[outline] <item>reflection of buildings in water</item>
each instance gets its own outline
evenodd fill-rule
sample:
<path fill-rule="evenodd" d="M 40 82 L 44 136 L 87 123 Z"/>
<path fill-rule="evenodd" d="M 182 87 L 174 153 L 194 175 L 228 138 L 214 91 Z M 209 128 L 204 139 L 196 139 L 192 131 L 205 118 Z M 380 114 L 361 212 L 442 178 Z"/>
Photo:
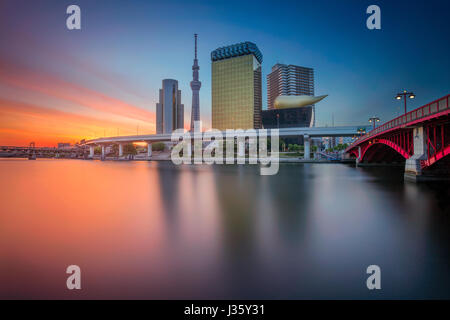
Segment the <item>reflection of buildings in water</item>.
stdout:
<path fill-rule="evenodd" d="M 253 181 L 253 175 L 259 174 L 259 166 L 252 166 L 254 170 L 249 170 L 251 166 L 235 165 L 216 165 L 213 168 L 215 182 L 217 190 L 219 206 L 222 208 L 221 217 L 223 221 L 225 245 L 229 246 L 238 252 L 242 252 L 247 251 L 245 247 L 253 237 L 254 217 L 257 213 L 255 194 L 258 191 L 254 189 Z"/>
<path fill-rule="evenodd" d="M 217 193 L 210 165 L 177 165 L 167 162 L 160 162 L 158 167 L 161 190 L 164 206 L 164 214 L 167 223 L 169 248 L 173 261 L 172 266 L 183 266 L 184 270 L 181 274 L 176 269 L 173 278 L 189 287 L 195 288 L 204 283 L 208 283 L 208 279 L 213 280 L 221 270 L 222 253 L 221 232 L 219 217 L 221 211 L 217 199 Z"/>
<path fill-rule="evenodd" d="M 218 195 L 219 205 L 222 209 L 220 216 L 221 224 L 223 231 L 222 241 L 224 258 L 223 259 L 229 284 L 235 297 L 244 298 L 248 296 L 248 290 L 252 289 L 253 293 L 258 292 L 263 295 L 270 288 L 271 292 L 275 292 L 279 286 L 287 286 L 286 277 L 282 276 L 287 270 L 296 269 L 302 260 L 303 251 L 298 249 L 299 244 L 304 244 L 303 239 L 307 236 L 306 227 L 310 192 L 305 190 L 307 181 L 298 176 L 298 166 L 282 168 L 276 177 L 261 176 L 258 165 L 214 166 L 214 176 Z M 279 263 L 286 260 L 286 264 Z"/>
<path fill-rule="evenodd" d="M 157 167 L 156 170 L 158 174 L 159 185 L 161 198 L 165 217 L 169 227 L 173 227 L 176 222 L 178 207 L 178 189 L 180 172 L 172 165 L 164 161 L 156 161 L 155 163 Z"/>
<path fill-rule="evenodd" d="M 280 169 L 276 179 L 272 181 L 268 181 L 264 195 L 271 200 L 274 211 L 270 213 L 273 215 L 273 220 L 277 222 L 276 229 L 284 245 L 288 245 L 292 242 L 292 238 L 301 237 L 305 237 L 307 221 L 310 211 L 311 200 L 314 196 L 312 192 L 314 180 L 307 178 L 313 173 L 315 169 L 307 164 L 300 166 L 293 166 L 289 164 L 280 164 Z"/>
<path fill-rule="evenodd" d="M 258 212 L 257 199 L 255 193 L 259 192 L 259 187 L 254 185 L 253 176 L 259 174 L 259 166 L 216 165 L 218 166 L 213 166 L 214 180 L 217 189 L 218 201 L 218 205 L 221 209 L 219 219 L 222 230 L 221 245 L 222 245 L 223 263 L 228 280 L 227 285 L 232 294 L 239 297 L 245 296 L 245 291 L 247 287 L 253 287 L 258 286 L 258 272 L 261 272 L 261 266 L 255 266 L 255 261 L 258 261 L 258 255 L 257 230 L 258 226 L 257 219 Z"/>

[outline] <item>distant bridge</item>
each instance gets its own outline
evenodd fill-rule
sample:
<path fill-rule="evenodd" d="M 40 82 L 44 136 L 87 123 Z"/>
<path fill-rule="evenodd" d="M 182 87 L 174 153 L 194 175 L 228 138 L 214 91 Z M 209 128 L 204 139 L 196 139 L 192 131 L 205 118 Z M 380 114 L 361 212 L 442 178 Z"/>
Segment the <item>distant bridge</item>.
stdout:
<path fill-rule="evenodd" d="M 303 136 L 305 147 L 305 159 L 310 159 L 310 139 L 314 137 L 353 137 L 361 134 L 361 131 L 369 130 L 371 126 L 363 125 L 359 126 L 349 126 L 327 127 L 279 128 L 279 137 L 294 137 Z M 119 157 L 123 156 L 123 145 L 128 143 L 145 142 L 149 145 L 148 150 L 148 156 L 150 159 L 152 155 L 151 144 L 157 142 L 171 141 L 172 134 L 152 134 L 150 135 L 118 136 L 101 138 L 85 141 L 84 144 L 90 147 L 90 157 L 94 157 L 94 148 L 97 144 L 102 147 L 102 158 L 105 158 L 105 149 L 108 145 L 117 144 L 119 145 Z M 246 136 L 245 130 L 243 134 L 236 133 L 234 137 L 242 136 Z M 268 133 L 269 134 L 272 129 L 267 129 Z"/>
<path fill-rule="evenodd" d="M 7 158 L 21 158 L 33 156 L 36 157 L 42 157 L 46 158 L 53 157 L 65 157 L 76 158 L 83 157 L 85 152 L 84 147 L 75 146 L 68 148 L 42 147 L 35 147 L 33 143 L 32 145 L 28 146 L 0 146 L 0 157 Z"/>
<path fill-rule="evenodd" d="M 405 162 L 405 179 L 414 181 L 425 180 L 447 180 L 450 176 L 450 131 L 450 109 L 449 100 L 450 94 L 394 119 L 380 126 L 361 137 L 349 146 L 345 151 L 356 158 L 357 164 L 374 163 L 380 163 Z"/>

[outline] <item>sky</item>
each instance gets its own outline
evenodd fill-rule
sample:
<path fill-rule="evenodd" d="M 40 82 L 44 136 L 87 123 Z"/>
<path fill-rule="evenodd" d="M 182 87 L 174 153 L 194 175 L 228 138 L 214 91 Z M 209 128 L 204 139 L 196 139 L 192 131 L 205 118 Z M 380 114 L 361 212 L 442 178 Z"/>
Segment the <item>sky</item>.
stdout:
<path fill-rule="evenodd" d="M 185 108 L 185 128 L 190 125 L 192 67 L 194 51 L 193 34 L 199 33 L 198 56 L 200 68 L 200 112 L 204 127 L 209 128 L 211 123 L 211 69 L 210 52 L 219 47 L 245 41 L 254 42 L 263 54 L 263 110 L 267 107 L 266 76 L 277 62 L 315 68 L 315 95 L 329 94 L 327 98 L 316 105 L 316 126 L 368 124 L 368 117 L 377 116 L 384 122 L 398 116 L 403 109 L 402 103 L 394 99 L 395 94 L 405 89 L 416 93 L 416 99 L 408 101 L 408 109 L 417 108 L 449 93 L 450 50 L 450 28 L 447 23 L 450 2 L 445 0 L 411 1 L 394 0 L 386 1 L 344 0 L 289 1 L 215 0 L 200 1 L 104 0 L 35 0 L 1 0 L 0 6 L 0 145 L 27 145 L 33 140 L 37 146 L 53 146 L 60 142 L 75 142 L 96 137 L 154 133 L 156 104 L 162 78 L 178 79 Z M 81 30 L 68 30 L 66 26 L 66 7 L 76 3 L 81 9 Z M 367 6 L 377 4 L 381 10 L 381 30 L 370 30 L 366 28 Z"/>

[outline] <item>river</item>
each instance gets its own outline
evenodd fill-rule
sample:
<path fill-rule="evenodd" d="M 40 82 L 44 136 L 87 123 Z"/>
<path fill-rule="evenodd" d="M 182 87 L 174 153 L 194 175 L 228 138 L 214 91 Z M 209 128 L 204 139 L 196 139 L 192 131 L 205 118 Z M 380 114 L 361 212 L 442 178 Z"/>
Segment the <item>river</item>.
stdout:
<path fill-rule="evenodd" d="M 399 168 L 358 168 L 341 164 L 281 164 L 277 176 L 261 176 L 256 165 L 176 166 L 169 162 L 130 162 L 39 159 L 35 161 L 3 158 L 0 162 L 1 189 L 0 238 L 0 298 L 57 298 L 70 299 L 74 298 L 205 299 L 335 299 L 450 298 L 450 189 L 448 183 L 416 184 L 403 182 L 403 170 Z M 81 290 L 67 290 L 66 285 L 66 267 L 77 264 L 81 269 Z M 378 265 L 381 270 L 381 290 L 368 290 L 366 285 L 368 265 Z"/>

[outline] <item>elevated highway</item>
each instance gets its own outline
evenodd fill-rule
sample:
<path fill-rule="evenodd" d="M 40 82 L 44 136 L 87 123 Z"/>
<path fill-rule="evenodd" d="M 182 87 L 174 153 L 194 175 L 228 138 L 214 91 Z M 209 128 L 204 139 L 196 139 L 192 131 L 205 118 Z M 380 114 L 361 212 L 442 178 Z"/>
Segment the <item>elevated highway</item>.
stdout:
<path fill-rule="evenodd" d="M 303 136 L 305 145 L 305 159 L 309 159 L 309 152 L 307 152 L 310 148 L 310 139 L 316 137 L 353 137 L 361 134 L 361 130 L 365 131 L 370 129 L 370 126 L 364 125 L 359 126 L 348 126 L 326 127 L 285 128 L 278 128 L 280 137 L 290 137 Z M 117 136 L 113 137 L 107 137 L 89 140 L 84 142 L 85 145 L 90 147 L 90 157 L 93 157 L 94 153 L 94 147 L 98 145 L 102 147 L 102 158 L 105 154 L 105 148 L 110 145 L 117 144 L 119 145 L 119 156 L 123 156 L 123 145 L 128 143 L 145 142 L 149 145 L 148 150 L 148 157 L 150 158 L 152 154 L 151 148 L 151 144 L 155 142 L 164 142 L 171 141 L 173 135 L 169 134 L 151 134 L 149 135 Z M 234 137 L 249 136 L 246 132 L 234 131 Z M 270 135 L 270 132 L 275 129 L 267 129 L 267 135 Z M 222 132 L 224 136 L 225 139 L 225 132 Z M 258 130 L 255 131 L 259 134 Z"/>

